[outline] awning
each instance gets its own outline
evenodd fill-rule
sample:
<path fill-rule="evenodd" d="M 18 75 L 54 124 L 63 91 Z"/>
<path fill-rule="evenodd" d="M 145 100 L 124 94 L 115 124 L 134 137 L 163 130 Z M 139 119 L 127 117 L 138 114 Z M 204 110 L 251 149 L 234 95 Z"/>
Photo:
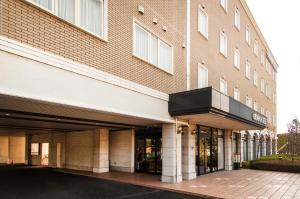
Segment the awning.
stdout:
<path fill-rule="evenodd" d="M 205 88 L 171 94 L 169 102 L 169 112 L 171 116 L 176 117 L 180 119 L 188 121 L 190 123 L 199 124 L 212 127 L 225 129 L 246 130 L 257 130 L 266 128 L 267 124 L 267 118 L 263 115 L 242 103 L 228 96 L 223 94 L 216 90 L 211 87 Z"/>

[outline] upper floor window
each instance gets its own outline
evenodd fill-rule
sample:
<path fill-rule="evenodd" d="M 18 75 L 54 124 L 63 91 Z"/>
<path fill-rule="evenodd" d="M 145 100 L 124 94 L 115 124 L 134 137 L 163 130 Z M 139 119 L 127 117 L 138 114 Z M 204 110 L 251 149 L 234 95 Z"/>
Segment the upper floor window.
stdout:
<path fill-rule="evenodd" d="M 251 98 L 248 96 L 246 96 L 246 105 L 251 108 L 252 108 L 252 98 Z"/>
<path fill-rule="evenodd" d="M 251 65 L 249 61 L 246 61 L 246 77 L 249 79 L 251 79 Z"/>
<path fill-rule="evenodd" d="M 40 147 L 39 143 L 31 143 L 31 155 L 39 155 L 39 147 L 40 149 L 39 145 Z"/>
<path fill-rule="evenodd" d="M 246 41 L 249 46 L 251 43 L 251 34 L 250 27 L 248 26 L 246 26 L 246 36 L 245 34 L 246 38 Z"/>
<path fill-rule="evenodd" d="M 257 57 L 258 55 L 258 50 L 259 52 L 258 46 L 258 42 L 256 39 L 254 42 L 254 47 L 253 47 L 254 49 L 254 53 Z"/>
<path fill-rule="evenodd" d="M 258 111 L 258 106 L 256 101 L 254 101 L 253 104 L 253 109 L 256 111 Z"/>
<path fill-rule="evenodd" d="M 264 57 L 265 59 L 265 54 L 263 50 L 262 50 L 261 55 L 259 56 L 261 56 L 260 58 L 260 62 L 263 66 L 264 64 L 264 59 L 265 61 Z"/>
<path fill-rule="evenodd" d="M 227 56 L 227 38 L 226 34 L 222 31 L 220 31 L 220 51 L 226 58 Z"/>
<path fill-rule="evenodd" d="M 173 50 L 172 46 L 163 41 L 153 34 L 146 30 L 136 23 L 134 25 L 134 55 L 142 59 L 143 60 L 152 64 L 167 72 L 172 73 L 173 71 Z"/>
<path fill-rule="evenodd" d="M 208 86 L 208 69 L 202 65 L 199 64 L 198 67 L 198 88 L 203 88 Z"/>
<path fill-rule="evenodd" d="M 220 3 L 224 10 L 227 12 L 228 4 L 228 0 L 220 0 Z"/>
<path fill-rule="evenodd" d="M 253 78 L 255 87 L 256 86 L 258 86 L 258 74 L 256 70 L 254 70 L 254 75 Z"/>
<path fill-rule="evenodd" d="M 236 48 L 234 51 L 234 66 L 239 69 L 240 69 L 240 53 L 238 49 Z"/>
<path fill-rule="evenodd" d="M 234 98 L 235 100 L 240 101 L 240 93 L 239 89 L 235 88 L 234 89 Z"/>
<path fill-rule="evenodd" d="M 261 92 L 264 93 L 265 93 L 265 80 L 263 79 L 261 79 Z"/>
<path fill-rule="evenodd" d="M 261 106 L 261 111 L 260 111 L 262 115 L 265 115 L 265 110 L 263 106 Z"/>
<path fill-rule="evenodd" d="M 198 15 L 198 31 L 206 38 L 208 38 L 208 15 L 205 11 L 201 6 L 199 6 Z"/>
<path fill-rule="evenodd" d="M 239 31 L 240 29 L 240 12 L 236 6 L 235 10 L 234 21 L 235 26 Z"/>
<path fill-rule="evenodd" d="M 221 78 L 220 81 L 220 92 L 227 95 L 227 81 Z"/>
<path fill-rule="evenodd" d="M 44 9 L 73 24 L 81 28 L 90 33 L 102 38 L 107 39 L 107 0 L 58 0 L 60 1 L 54 0 L 27 0 Z"/>

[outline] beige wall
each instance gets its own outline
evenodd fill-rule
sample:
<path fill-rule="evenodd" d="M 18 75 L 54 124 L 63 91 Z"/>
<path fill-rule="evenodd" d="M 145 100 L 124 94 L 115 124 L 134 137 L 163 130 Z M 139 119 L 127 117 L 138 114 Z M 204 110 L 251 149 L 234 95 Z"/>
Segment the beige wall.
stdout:
<path fill-rule="evenodd" d="M 0 163 L 8 163 L 9 159 L 8 152 L 8 137 L 6 136 L 0 136 Z"/>
<path fill-rule="evenodd" d="M 135 138 L 134 130 L 126 130 L 122 131 L 118 131 L 110 132 L 110 138 L 109 147 L 110 155 L 109 153 L 110 169 L 113 170 L 129 172 L 134 172 L 134 148 L 135 150 L 134 141 L 134 136 Z"/>
<path fill-rule="evenodd" d="M 25 136 L 0 136 L 0 163 L 12 163 L 16 164 L 21 163 L 25 163 Z"/>
<path fill-rule="evenodd" d="M 247 14 L 240 0 L 232 0 L 228 1 L 228 12 L 225 12 L 221 6 L 219 1 L 193 0 L 191 3 L 191 85 L 192 90 L 198 88 L 198 63 L 204 62 L 204 66 L 208 69 L 209 85 L 219 90 L 219 84 L 220 78 L 224 78 L 227 82 L 228 86 L 228 95 L 233 96 L 234 87 L 237 87 L 240 91 L 242 104 L 246 102 L 246 94 L 258 103 L 258 110 L 260 113 L 260 107 L 263 106 L 265 110 L 269 110 L 272 114 L 276 114 L 276 105 L 260 91 L 260 79 L 263 78 L 271 86 L 272 91 L 276 90 L 276 82 L 272 79 L 272 75 L 267 73 L 265 65 L 260 64 L 260 55 L 262 47 L 265 53 L 269 50 L 256 30 L 254 25 Z M 199 6 L 204 6 L 205 11 L 208 15 L 209 20 L 208 35 L 208 40 L 198 32 L 198 10 Z M 227 57 L 223 56 L 219 51 L 219 39 L 220 31 L 224 31 L 228 39 L 228 44 Z M 237 47 L 241 54 L 241 59 L 240 70 L 236 69 L 233 64 L 234 49 Z M 234 13 L 236 5 L 241 13 L 241 25 L 240 31 L 235 28 L 234 23 Z M 251 80 L 247 79 L 245 75 L 246 71 L 245 68 L 246 60 L 249 60 L 251 64 Z M 251 45 L 249 46 L 246 42 L 245 37 L 246 25 L 249 25 L 251 32 Z M 253 48 L 255 38 L 258 40 L 259 46 L 259 56 L 255 56 Z M 258 73 L 258 88 L 254 84 L 253 77 L 254 69 L 256 69 Z M 271 124 L 270 128 L 274 128 Z"/>
<path fill-rule="evenodd" d="M 185 49 L 181 47 L 184 42 L 184 17 L 176 18 L 174 16 L 185 16 L 185 1 L 179 0 L 170 1 L 152 0 L 132 0 L 129 4 L 127 0 L 108 0 L 108 43 L 84 31 L 44 11 L 23 0 L 1 0 L 0 13 L 2 17 L 0 35 L 5 36 L 44 50 L 88 65 L 127 79 L 147 86 L 168 93 L 184 90 L 186 88 L 185 83 L 185 72 L 184 61 Z M 144 24 L 148 28 L 163 39 L 171 43 L 174 47 L 174 75 L 165 72 L 133 56 L 132 43 L 133 18 Z M 139 5 L 143 5 L 145 9 L 145 15 L 139 14 L 137 9 Z M 153 24 L 153 18 L 159 19 L 157 24 Z M 162 30 L 163 25 L 167 27 L 167 31 Z"/>

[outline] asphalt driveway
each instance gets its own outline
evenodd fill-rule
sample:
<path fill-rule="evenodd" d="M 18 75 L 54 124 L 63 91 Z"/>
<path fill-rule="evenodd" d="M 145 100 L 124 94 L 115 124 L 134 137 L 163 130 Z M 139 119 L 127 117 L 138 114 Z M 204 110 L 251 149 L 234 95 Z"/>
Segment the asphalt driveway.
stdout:
<path fill-rule="evenodd" d="M 2 167 L 0 170 L 0 198 L 3 199 L 115 199 L 119 198 L 140 199 L 140 198 L 147 199 L 159 198 L 160 199 L 194 199 L 199 197 L 190 196 L 171 192 L 148 188 L 132 185 L 114 182 L 106 180 L 77 175 L 58 172 L 48 168 L 11 167 Z"/>

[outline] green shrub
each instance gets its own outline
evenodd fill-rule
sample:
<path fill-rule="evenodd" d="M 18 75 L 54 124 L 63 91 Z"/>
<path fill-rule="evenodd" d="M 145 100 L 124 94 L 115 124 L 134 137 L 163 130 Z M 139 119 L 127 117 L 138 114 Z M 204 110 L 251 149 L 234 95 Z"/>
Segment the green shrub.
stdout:
<path fill-rule="evenodd" d="M 243 161 L 242 164 L 242 168 L 250 168 L 250 162 L 248 161 Z"/>

